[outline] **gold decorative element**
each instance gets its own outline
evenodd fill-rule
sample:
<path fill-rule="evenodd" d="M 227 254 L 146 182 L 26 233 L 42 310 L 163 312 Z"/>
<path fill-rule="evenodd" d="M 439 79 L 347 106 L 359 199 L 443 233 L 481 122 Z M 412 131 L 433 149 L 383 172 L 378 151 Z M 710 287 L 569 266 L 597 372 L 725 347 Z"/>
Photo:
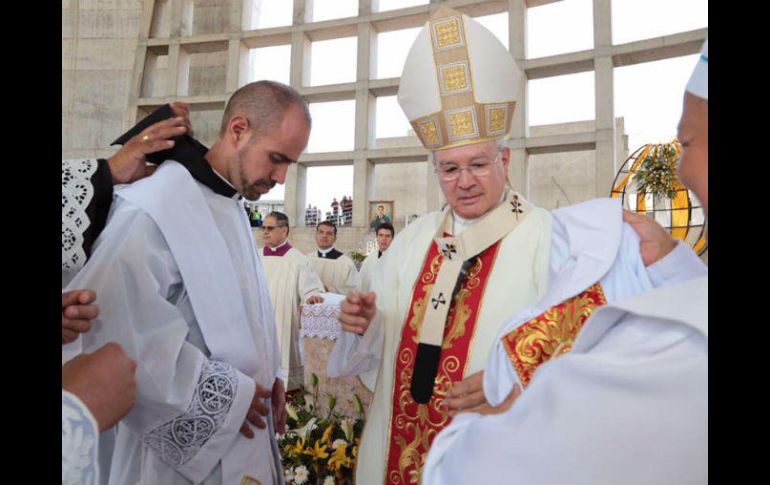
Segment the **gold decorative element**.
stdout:
<path fill-rule="evenodd" d="M 423 321 L 434 284 L 432 283 L 424 287 L 426 291 L 423 297 L 414 303 L 414 314 L 412 319 L 410 319 L 408 324 L 414 332 L 413 338 L 415 343 L 419 343 L 419 339 L 420 329 Z"/>
<path fill-rule="evenodd" d="M 507 111 L 507 105 L 496 105 L 494 106 L 485 106 L 487 123 L 487 134 L 490 135 L 501 133 L 501 134 L 506 132 Z"/>
<path fill-rule="evenodd" d="M 390 485 L 419 484 L 429 448 L 436 435 L 452 421 L 445 400 L 452 383 L 462 379 L 470 354 L 470 344 L 475 333 L 478 315 L 478 306 L 483 297 L 485 285 L 498 243 L 492 247 L 492 255 L 485 253 L 470 270 L 465 282 L 455 296 L 446 322 L 447 328 L 444 334 L 439 369 L 434 380 L 433 393 L 428 403 L 416 403 L 411 394 L 415 354 L 425 307 L 428 303 L 442 259 L 438 243 L 434 243 L 425 261 L 417 284 L 413 290 L 411 308 L 403 328 L 395 363 L 391 414 L 389 430 L 385 480 Z"/>
<path fill-rule="evenodd" d="M 595 309 L 607 303 L 601 285 L 597 282 L 585 291 L 551 308 L 504 336 L 502 341 L 510 359 L 522 383 L 527 386 L 538 367 L 544 363 L 570 351 L 573 343 L 583 325 Z"/>
<path fill-rule="evenodd" d="M 465 45 L 464 38 L 462 31 L 461 21 L 459 16 L 432 22 L 434 44 L 437 50 L 455 47 L 459 47 Z"/>
<path fill-rule="evenodd" d="M 469 108 L 465 108 L 447 113 L 450 130 L 450 139 L 458 139 L 476 136 L 478 135 L 478 129 L 475 116 L 475 109 L 471 107 Z"/>
<path fill-rule="evenodd" d="M 244 476 L 243 476 L 240 482 L 240 485 L 261 485 L 260 481 L 250 476 L 246 475 Z"/>
<path fill-rule="evenodd" d="M 472 91 L 472 86 L 468 61 L 463 61 L 439 66 L 440 77 L 442 82 L 441 91 L 442 96 L 453 93 Z"/>
<path fill-rule="evenodd" d="M 422 140 L 425 145 L 432 146 L 441 144 L 440 134 L 437 126 L 435 120 L 431 120 L 418 124 Z"/>
<path fill-rule="evenodd" d="M 466 280 L 466 288 L 469 290 L 473 290 L 478 287 L 481 282 L 479 275 L 483 268 L 483 264 L 481 258 L 477 258 L 476 262 L 473 266 L 469 271 Z"/>
<path fill-rule="evenodd" d="M 447 319 L 451 325 L 444 338 L 442 349 L 451 349 L 455 340 L 464 336 L 466 329 L 466 324 L 470 317 L 472 312 L 471 307 L 464 301 L 472 294 L 468 289 L 463 288 L 457 292 L 452 309 L 454 315 Z"/>

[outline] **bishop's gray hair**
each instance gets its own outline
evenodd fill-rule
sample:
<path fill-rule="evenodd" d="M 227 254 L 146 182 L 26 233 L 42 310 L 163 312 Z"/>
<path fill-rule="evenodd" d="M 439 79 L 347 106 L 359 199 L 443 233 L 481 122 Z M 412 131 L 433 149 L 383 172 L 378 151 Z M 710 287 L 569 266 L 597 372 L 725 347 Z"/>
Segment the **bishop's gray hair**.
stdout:
<path fill-rule="evenodd" d="M 499 139 L 495 140 L 495 142 L 497 146 L 499 151 L 507 147 L 508 147 L 508 138 L 506 135 L 506 137 Z M 429 157 L 431 162 L 435 165 L 436 160 L 435 159 L 435 151 L 432 150 L 428 153 L 431 153 Z"/>

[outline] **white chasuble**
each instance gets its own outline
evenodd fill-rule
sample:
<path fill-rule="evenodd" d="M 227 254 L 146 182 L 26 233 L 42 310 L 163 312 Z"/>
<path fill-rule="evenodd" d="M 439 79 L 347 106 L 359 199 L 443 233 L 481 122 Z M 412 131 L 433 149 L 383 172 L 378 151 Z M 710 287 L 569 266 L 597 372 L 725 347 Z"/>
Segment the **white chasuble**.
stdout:
<path fill-rule="evenodd" d="M 428 214 L 417 220 L 400 233 L 383 257 L 372 276 L 371 288 L 377 295 L 377 315 L 367 331 L 362 337 L 343 331 L 330 357 L 328 372 L 330 376 L 358 374 L 379 366 L 375 392 L 363 434 L 356 474 L 357 483 L 377 484 L 389 483 L 386 474 L 388 455 L 406 451 L 391 449 L 392 417 L 400 409 L 394 409 L 394 394 L 397 386 L 402 386 L 401 379 L 396 373 L 397 359 L 406 320 L 413 306 L 413 293 L 419 285 L 419 278 L 429 252 L 435 249 L 434 237 L 447 216 L 446 211 Z M 483 282 L 485 289 L 468 317 L 474 319 L 472 335 L 456 335 L 466 342 L 467 350 L 457 360 L 460 379 L 484 369 L 487 356 L 499 329 L 510 315 L 540 299 L 546 290 L 551 217 L 550 212 L 534 207 L 517 226 L 496 243 L 494 257 Z M 411 478 L 418 480 L 425 456 L 419 454 L 408 459 L 416 474 Z M 442 415 L 441 420 L 444 424 L 451 422 L 444 406 L 433 410 Z M 512 201 L 504 200 L 502 204 L 508 205 Z M 473 231 L 475 225 L 465 231 Z"/>

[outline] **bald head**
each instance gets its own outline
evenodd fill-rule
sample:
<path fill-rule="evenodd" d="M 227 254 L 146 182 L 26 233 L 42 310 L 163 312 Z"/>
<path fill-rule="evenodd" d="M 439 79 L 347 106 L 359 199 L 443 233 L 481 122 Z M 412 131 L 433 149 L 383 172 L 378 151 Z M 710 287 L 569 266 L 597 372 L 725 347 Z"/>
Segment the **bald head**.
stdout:
<path fill-rule="evenodd" d="M 229 122 L 233 117 L 239 114 L 247 117 L 251 126 L 258 137 L 270 131 L 278 128 L 286 113 L 293 106 L 297 106 L 302 111 L 309 130 L 311 126 L 311 118 L 307 104 L 297 91 L 290 87 L 277 82 L 264 80 L 247 84 L 236 91 L 229 100 L 224 112 L 220 129 L 220 136 L 224 136 Z"/>

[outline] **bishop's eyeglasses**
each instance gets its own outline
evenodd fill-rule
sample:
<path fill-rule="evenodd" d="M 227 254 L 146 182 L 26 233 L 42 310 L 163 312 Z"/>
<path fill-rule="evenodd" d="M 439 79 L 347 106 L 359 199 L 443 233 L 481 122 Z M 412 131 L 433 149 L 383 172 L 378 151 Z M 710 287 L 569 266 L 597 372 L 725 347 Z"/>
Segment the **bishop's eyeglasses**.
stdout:
<path fill-rule="evenodd" d="M 262 228 L 263 232 L 267 232 L 269 233 L 278 228 L 283 227 L 287 227 L 286 224 L 280 224 L 276 226 L 271 226 L 263 225 Z"/>
<path fill-rule="evenodd" d="M 467 170 L 475 177 L 483 177 L 489 175 L 492 171 L 492 167 L 500 158 L 500 154 L 504 148 L 498 148 L 497 153 L 494 159 L 490 161 L 483 159 L 477 159 L 466 167 L 462 167 L 453 162 L 442 163 L 438 163 L 434 170 L 437 175 L 442 181 L 449 182 L 455 181 L 459 178 L 462 171 Z"/>

